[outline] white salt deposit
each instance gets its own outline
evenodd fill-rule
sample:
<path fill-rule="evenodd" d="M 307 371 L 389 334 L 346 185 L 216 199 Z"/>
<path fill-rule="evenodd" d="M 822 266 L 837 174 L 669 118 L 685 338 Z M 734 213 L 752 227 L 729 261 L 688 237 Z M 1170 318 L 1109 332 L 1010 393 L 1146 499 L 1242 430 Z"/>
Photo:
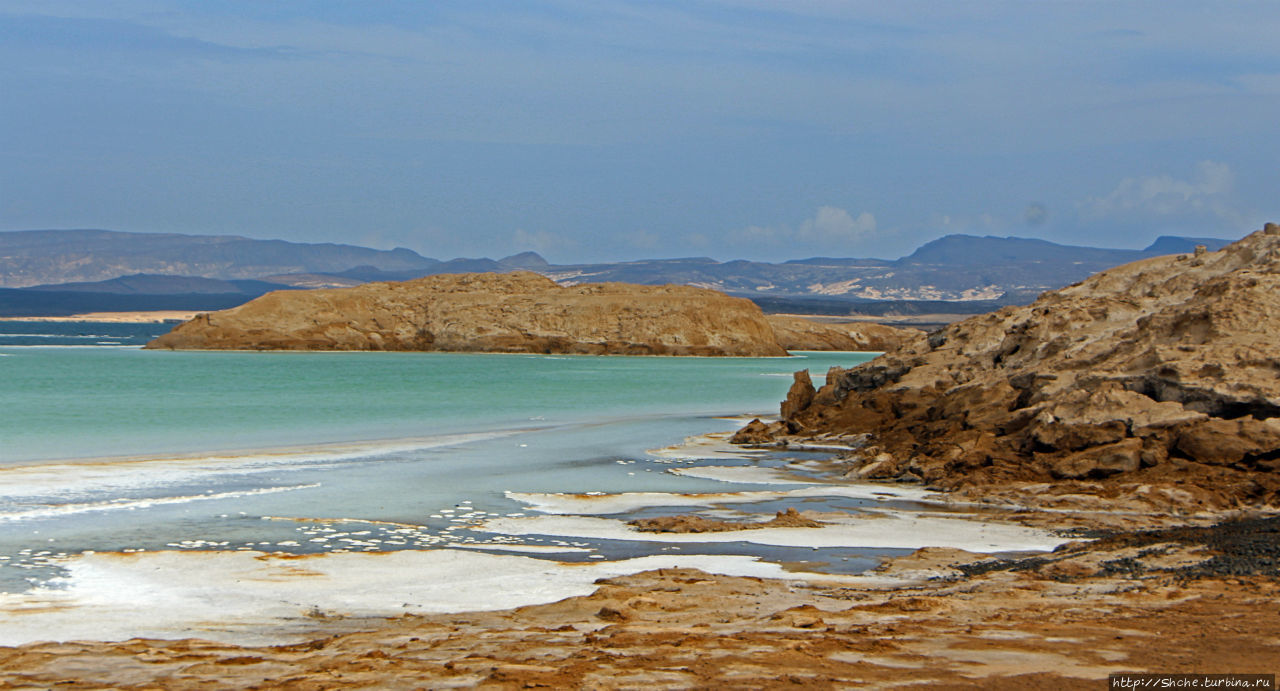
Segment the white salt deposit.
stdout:
<path fill-rule="evenodd" d="M 646 451 L 649 455 L 661 459 L 684 460 L 721 459 L 726 457 L 743 458 L 764 455 L 765 451 L 744 448 L 728 442 L 732 432 L 720 432 L 693 436 L 687 438 L 680 443 Z M 749 423 L 752 418 L 733 420 L 737 428 Z"/>
<path fill-rule="evenodd" d="M 549 515 L 515 519 L 502 518 L 485 521 L 477 529 L 511 535 L 534 535 L 672 543 L 710 543 L 743 542 L 774 546 L 823 548 L 847 547 L 916 549 L 926 547 L 949 547 L 978 552 L 1049 551 L 1069 540 L 1044 530 L 1011 524 L 986 522 L 905 512 L 888 512 L 871 517 L 858 516 L 838 520 L 820 528 L 772 528 L 691 534 L 641 532 L 621 520 L 584 516 Z"/>
<path fill-rule="evenodd" d="M 63 563 L 69 574 L 45 587 L 19 594 L 0 594 L 0 644 L 13 645 L 42 640 L 124 640 L 135 637 L 175 638 L 195 637 L 251 644 L 290 640 L 316 631 L 316 615 L 352 617 L 493 610 L 550 602 L 595 591 L 595 580 L 662 568 L 695 568 L 726 575 L 813 580 L 837 583 L 881 582 L 885 579 L 787 572 L 780 566 L 745 556 L 658 555 L 618 561 L 566 564 L 529 557 L 444 549 L 361 554 L 351 553 L 290 557 L 252 552 L 198 552 L 96 553 L 70 558 Z"/>
<path fill-rule="evenodd" d="M 752 466 L 701 466 L 699 467 L 675 468 L 666 471 L 670 473 L 681 476 L 716 480 L 724 482 L 752 484 L 806 485 L 819 483 L 798 477 L 781 469 Z"/>
<path fill-rule="evenodd" d="M 530 493 L 506 492 L 508 498 L 526 504 L 530 509 L 549 514 L 570 514 L 603 515 L 629 512 L 651 507 L 699 507 L 815 497 L 826 497 L 886 501 L 891 500 L 925 502 L 938 502 L 937 494 L 919 488 L 868 484 L 845 485 L 814 485 L 792 490 L 772 490 L 737 492 L 694 493 L 638 492 L 607 494 Z"/>
<path fill-rule="evenodd" d="M 326 464 L 395 454 L 418 450 L 446 447 L 519 434 L 521 429 L 468 434 L 455 434 L 362 443 L 331 444 L 237 453 L 183 457 L 109 458 L 67 462 L 41 463 L 0 467 L 0 491 L 10 497 L 39 496 L 63 496 L 89 492 L 117 491 L 200 480 L 216 476 L 287 471 L 292 467 L 318 468 Z"/>
<path fill-rule="evenodd" d="M 96 502 L 72 503 L 18 510 L 7 512 L 0 512 L 0 522 L 52 517 L 103 511 L 134 510 L 166 505 L 239 498 L 319 487 L 318 483 L 262 488 L 249 490 L 193 495 L 186 495 L 140 499 L 124 499 Z"/>

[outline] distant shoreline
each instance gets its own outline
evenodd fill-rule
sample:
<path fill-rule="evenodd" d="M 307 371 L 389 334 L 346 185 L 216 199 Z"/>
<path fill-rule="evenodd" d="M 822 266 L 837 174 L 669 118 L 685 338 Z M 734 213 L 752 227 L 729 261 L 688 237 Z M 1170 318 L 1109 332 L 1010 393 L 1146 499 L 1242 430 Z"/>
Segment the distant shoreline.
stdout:
<path fill-rule="evenodd" d="M 159 323 L 173 321 L 188 321 L 204 311 L 157 310 L 153 311 L 94 312 L 62 316 L 28 316 L 0 317 L 0 321 L 31 322 L 83 322 L 128 323 Z"/>
<path fill-rule="evenodd" d="M 210 310 L 139 310 L 129 311 L 88 312 L 70 315 L 48 316 L 0 316 L 0 322 L 59 322 L 63 323 L 86 322 L 113 323 L 155 323 L 187 321 Z M 775 316 L 804 318 L 815 322 L 835 324 L 856 323 L 870 323 L 891 326 L 930 329 L 972 316 L 968 314 L 934 314 L 899 316 L 848 315 L 838 316 L 817 314 L 783 313 Z"/>
<path fill-rule="evenodd" d="M 867 315 L 857 314 L 837 315 L 795 312 L 766 312 L 767 316 L 794 317 L 807 319 L 815 322 L 832 324 L 867 323 L 916 328 L 923 326 L 946 325 L 975 316 L 978 313 L 933 313 L 913 315 Z"/>

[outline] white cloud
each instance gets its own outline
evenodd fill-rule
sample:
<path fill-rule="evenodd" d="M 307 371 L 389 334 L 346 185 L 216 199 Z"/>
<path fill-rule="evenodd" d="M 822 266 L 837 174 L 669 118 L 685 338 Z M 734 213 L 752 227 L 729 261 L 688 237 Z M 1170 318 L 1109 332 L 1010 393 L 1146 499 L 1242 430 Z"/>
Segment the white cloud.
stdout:
<path fill-rule="evenodd" d="M 1123 179 L 1114 190 L 1104 197 L 1089 199 L 1081 205 L 1087 213 L 1097 216 L 1138 215 L 1168 216 L 1194 214 L 1214 216 L 1233 221 L 1237 220 L 1239 214 L 1232 204 L 1234 185 L 1234 173 L 1226 163 L 1205 160 L 1197 165 L 1196 174 L 1190 179 L 1177 179 L 1168 174 Z"/>
<path fill-rule="evenodd" d="M 813 239 L 823 241 L 854 241 L 875 232 L 877 226 L 875 216 L 865 211 L 855 218 L 845 209 L 829 206 L 822 206 L 818 210 L 814 218 L 803 222 L 796 234 L 797 238 L 803 240 Z"/>
<path fill-rule="evenodd" d="M 829 248 L 836 249 L 859 242 L 879 230 L 873 214 L 864 211 L 855 216 L 845 209 L 832 206 L 823 206 L 818 208 L 814 216 L 803 221 L 794 228 L 786 225 L 776 226 L 750 226 L 730 232 L 729 237 L 730 242 L 754 245 L 803 245 L 817 249 Z"/>

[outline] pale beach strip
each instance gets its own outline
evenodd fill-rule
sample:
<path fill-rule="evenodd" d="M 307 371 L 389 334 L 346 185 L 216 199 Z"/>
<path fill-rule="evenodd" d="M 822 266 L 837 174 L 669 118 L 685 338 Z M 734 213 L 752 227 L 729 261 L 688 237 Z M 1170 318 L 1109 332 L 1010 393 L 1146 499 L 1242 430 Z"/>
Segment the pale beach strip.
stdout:
<path fill-rule="evenodd" d="M 209 310 L 196 311 L 174 310 L 158 310 L 155 311 L 95 312 L 61 316 L 28 316 L 0 317 L 0 321 L 29 322 L 88 322 L 111 323 L 158 323 L 174 321 L 187 321 Z"/>

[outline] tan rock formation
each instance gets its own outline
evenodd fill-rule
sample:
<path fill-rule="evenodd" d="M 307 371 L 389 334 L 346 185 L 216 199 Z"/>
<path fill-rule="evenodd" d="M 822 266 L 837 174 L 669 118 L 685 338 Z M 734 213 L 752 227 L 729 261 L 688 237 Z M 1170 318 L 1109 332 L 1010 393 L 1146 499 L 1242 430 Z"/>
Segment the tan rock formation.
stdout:
<path fill-rule="evenodd" d="M 827 322 L 787 315 L 769 315 L 767 319 L 777 335 L 778 342 L 789 351 L 890 351 L 907 342 L 923 336 L 923 332 L 916 329 L 895 327 L 865 322 Z"/>
<path fill-rule="evenodd" d="M 793 506 L 783 511 L 777 511 L 774 517 L 767 521 L 727 521 L 689 514 L 636 519 L 627 523 L 641 532 L 668 533 L 695 533 L 722 532 L 771 528 L 816 528 L 826 525 L 820 521 L 810 518 L 797 511 Z"/>
<path fill-rule="evenodd" d="M 606 354 L 785 356 L 758 307 L 747 300 L 704 289 L 684 286 L 644 286 L 614 283 L 560 287 L 548 278 L 527 271 L 504 274 L 438 275 L 401 283 L 375 283 L 349 288 L 273 292 L 233 309 L 198 316 L 148 344 L 148 348 L 190 349 L 464 351 Z"/>
<path fill-rule="evenodd" d="M 783 420 L 794 420 L 797 414 L 811 406 L 815 396 L 815 390 L 808 370 L 802 370 L 794 373 L 792 385 L 789 389 L 786 399 L 781 403 L 780 410 Z"/>
<path fill-rule="evenodd" d="M 731 437 L 730 442 L 734 444 L 745 445 L 752 445 L 773 444 L 778 437 L 785 434 L 789 431 L 785 422 L 778 422 L 766 423 L 757 418 L 753 420 L 739 430 Z"/>
<path fill-rule="evenodd" d="M 1050 492 L 1073 491 L 1071 482 L 1099 485 L 1151 493 L 1153 503 L 1174 496 L 1151 491 L 1151 484 L 1180 486 L 1177 502 L 1189 507 L 1280 504 L 1280 248 L 1280 234 L 1269 226 L 1218 252 L 1158 257 L 1111 269 L 1075 285 L 1045 294 L 1030 306 L 1008 308 L 959 322 L 852 370 L 834 368 L 808 404 L 803 391 L 793 391 L 784 407 L 784 419 L 792 433 L 870 433 L 869 445 L 858 454 L 866 465 L 877 464 L 870 477 L 913 479 L 950 489 L 1047 480 Z"/>

